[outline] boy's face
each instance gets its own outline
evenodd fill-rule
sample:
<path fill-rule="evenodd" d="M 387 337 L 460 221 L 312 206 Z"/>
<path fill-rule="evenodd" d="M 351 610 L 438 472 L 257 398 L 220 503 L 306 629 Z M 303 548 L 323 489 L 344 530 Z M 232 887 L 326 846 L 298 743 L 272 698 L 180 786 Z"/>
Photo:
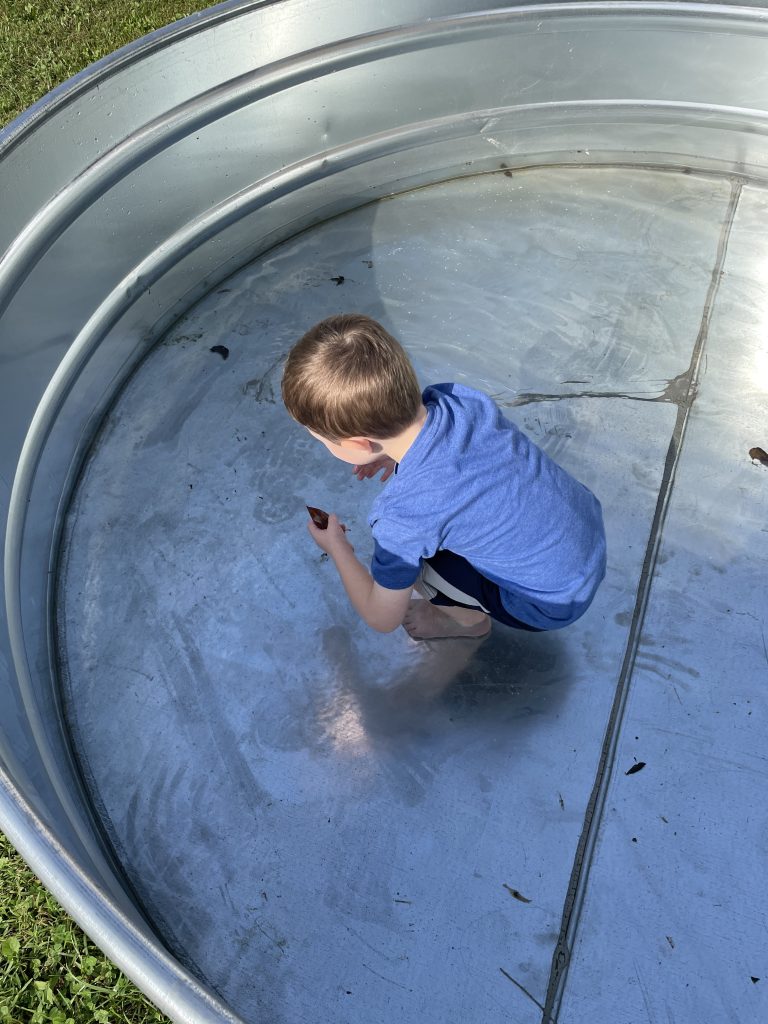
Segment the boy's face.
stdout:
<path fill-rule="evenodd" d="M 305 428 L 316 439 L 322 443 L 333 456 L 348 464 L 359 465 L 365 465 L 379 458 L 381 454 L 381 445 L 371 439 L 361 438 L 351 438 L 336 442 L 327 439 L 309 429 Z"/>

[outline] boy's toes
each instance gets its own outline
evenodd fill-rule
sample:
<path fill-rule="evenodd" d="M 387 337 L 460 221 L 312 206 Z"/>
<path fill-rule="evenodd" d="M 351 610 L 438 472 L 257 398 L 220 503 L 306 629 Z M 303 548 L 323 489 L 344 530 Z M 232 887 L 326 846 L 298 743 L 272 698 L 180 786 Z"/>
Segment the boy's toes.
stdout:
<path fill-rule="evenodd" d="M 471 625 L 461 624 L 425 600 L 412 599 L 403 621 L 403 626 L 408 634 L 415 640 L 426 640 L 442 638 L 455 638 L 462 637 L 481 638 L 489 635 L 491 628 L 491 621 L 486 615 L 478 622 Z"/>
<path fill-rule="evenodd" d="M 411 600 L 410 604 L 403 621 L 403 627 L 410 636 L 414 639 L 423 639 L 424 627 L 423 615 L 420 606 L 429 603 L 422 600 Z"/>
<path fill-rule="evenodd" d="M 409 609 L 404 618 L 402 625 L 408 634 L 414 638 L 416 638 L 415 633 L 418 629 L 418 625 Z"/>

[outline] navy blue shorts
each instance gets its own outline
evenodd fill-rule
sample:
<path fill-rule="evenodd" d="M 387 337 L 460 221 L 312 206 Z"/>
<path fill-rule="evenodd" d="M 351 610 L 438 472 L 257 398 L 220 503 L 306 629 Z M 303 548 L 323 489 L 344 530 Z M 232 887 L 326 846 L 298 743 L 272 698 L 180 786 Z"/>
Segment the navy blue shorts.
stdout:
<path fill-rule="evenodd" d="M 439 550 L 433 557 L 424 560 L 444 580 L 463 594 L 475 599 L 476 605 L 461 602 L 439 592 L 439 582 L 429 581 L 432 588 L 438 591 L 429 601 L 436 606 L 455 606 L 473 608 L 480 606 L 486 610 L 492 618 L 510 627 L 533 632 L 545 631 L 519 620 L 510 614 L 503 605 L 499 585 L 485 577 L 463 557 L 447 550 Z"/>

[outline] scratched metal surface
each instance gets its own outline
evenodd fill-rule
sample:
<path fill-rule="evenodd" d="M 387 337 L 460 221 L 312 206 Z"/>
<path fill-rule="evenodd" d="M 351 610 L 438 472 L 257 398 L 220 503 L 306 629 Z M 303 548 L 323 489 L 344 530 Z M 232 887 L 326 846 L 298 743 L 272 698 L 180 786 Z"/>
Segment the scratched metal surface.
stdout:
<path fill-rule="evenodd" d="M 687 426 L 640 641 L 599 843 L 586 896 L 560 1024 L 579 1024 L 588 1017 L 605 1020 L 614 1006 L 623 1005 L 628 1020 L 681 1024 L 693 1020 L 758 1022 L 768 1019 L 768 965 L 764 930 L 768 891 L 764 867 L 766 842 L 765 786 L 768 773 L 768 653 L 766 649 L 768 593 L 768 469 L 750 461 L 747 452 L 765 440 L 768 381 L 768 299 L 764 282 L 768 258 L 768 196 L 747 188 L 742 192 L 724 262 L 724 274 L 705 345 L 700 388 Z M 635 762 L 646 762 L 643 770 L 625 775 Z"/>
<path fill-rule="evenodd" d="M 587 913 L 572 971 L 551 971 L 565 908 L 568 942 L 576 934 L 582 897 L 571 907 L 569 883 L 604 743 L 622 724 L 613 704 L 618 691 L 631 694 L 630 712 L 671 724 L 668 680 L 663 708 L 642 710 L 664 664 L 689 686 L 706 679 L 711 700 L 723 688 L 716 659 L 733 661 L 719 635 L 737 621 L 722 607 L 746 590 L 759 617 L 758 580 L 766 565 L 759 514 L 740 518 L 739 543 L 753 551 L 711 585 L 714 559 L 700 556 L 699 616 L 672 614 L 684 581 L 675 565 L 675 530 L 701 553 L 726 544 L 729 521 L 716 471 L 703 491 L 701 460 L 745 479 L 758 503 L 766 471 L 744 463 L 742 366 L 759 357 L 751 316 L 729 289 L 741 287 L 758 304 L 757 226 L 736 202 L 766 211 L 761 192 L 741 196 L 728 181 L 704 176 L 607 168 L 499 173 L 422 189 L 357 211 L 304 234 L 223 283 L 172 329 L 131 380 L 103 426 L 69 513 L 60 588 L 61 649 L 69 724 L 95 804 L 139 898 L 168 944 L 239 1013 L 251 1020 L 538 1021 L 571 990 L 570 1021 L 597 1013 L 594 964 L 606 959 L 605 922 Z M 561 634 L 519 636 L 499 626 L 485 646 L 461 641 L 414 645 L 402 632 L 381 638 L 354 619 L 333 571 L 303 532 L 305 501 L 341 512 L 362 555 L 370 551 L 364 516 L 378 483 L 360 484 L 289 419 L 279 404 L 280 362 L 290 344 L 310 323 L 338 309 L 359 309 L 379 318 L 406 343 L 423 381 L 461 379 L 488 389 L 521 427 L 599 495 L 604 505 L 610 550 L 608 576 L 588 616 Z M 673 504 L 645 623 L 638 609 L 650 590 L 642 580 L 659 495 L 668 487 L 668 448 L 686 415 L 686 384 L 703 371 L 714 436 L 689 419 L 672 496 L 690 515 L 678 522 Z M 642 857 L 646 835 L 630 850 L 608 814 L 603 832 L 588 900 L 614 919 L 617 888 L 628 905 L 627 856 Z M 670 736 L 645 724 L 646 744 L 626 744 L 623 731 L 615 775 L 624 789 L 652 781 Z M 706 784 L 674 758 L 675 799 L 728 800 L 737 819 L 743 792 Z M 745 646 L 741 698 L 755 703 L 763 654 Z M 686 921 L 672 862 L 657 900 Z M 655 910 L 638 882 L 633 922 L 643 936 Z M 702 315 L 712 303 L 722 362 L 700 335 Z M 717 889 L 721 862 L 715 850 L 700 866 L 701 883 Z M 738 309 L 739 351 L 726 366 L 727 324 Z M 704 746 L 716 735 L 702 696 L 696 719 Z M 732 278 L 715 294 L 726 233 Z M 605 1013 L 625 1005 L 623 992 L 606 988 Z M 634 755 L 649 762 L 642 775 L 622 775 Z M 639 643 L 638 661 L 622 672 L 624 652 Z M 733 397 L 721 405 L 721 376 Z"/>

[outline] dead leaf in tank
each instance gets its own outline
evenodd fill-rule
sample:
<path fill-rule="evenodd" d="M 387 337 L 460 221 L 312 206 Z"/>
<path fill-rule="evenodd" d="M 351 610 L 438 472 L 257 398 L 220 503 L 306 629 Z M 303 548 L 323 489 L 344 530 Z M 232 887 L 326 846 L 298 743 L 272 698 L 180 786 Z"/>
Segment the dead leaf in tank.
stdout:
<path fill-rule="evenodd" d="M 313 522 L 318 529 L 326 529 L 328 525 L 329 517 L 328 513 L 318 508 L 307 505 L 306 507 Z"/>

